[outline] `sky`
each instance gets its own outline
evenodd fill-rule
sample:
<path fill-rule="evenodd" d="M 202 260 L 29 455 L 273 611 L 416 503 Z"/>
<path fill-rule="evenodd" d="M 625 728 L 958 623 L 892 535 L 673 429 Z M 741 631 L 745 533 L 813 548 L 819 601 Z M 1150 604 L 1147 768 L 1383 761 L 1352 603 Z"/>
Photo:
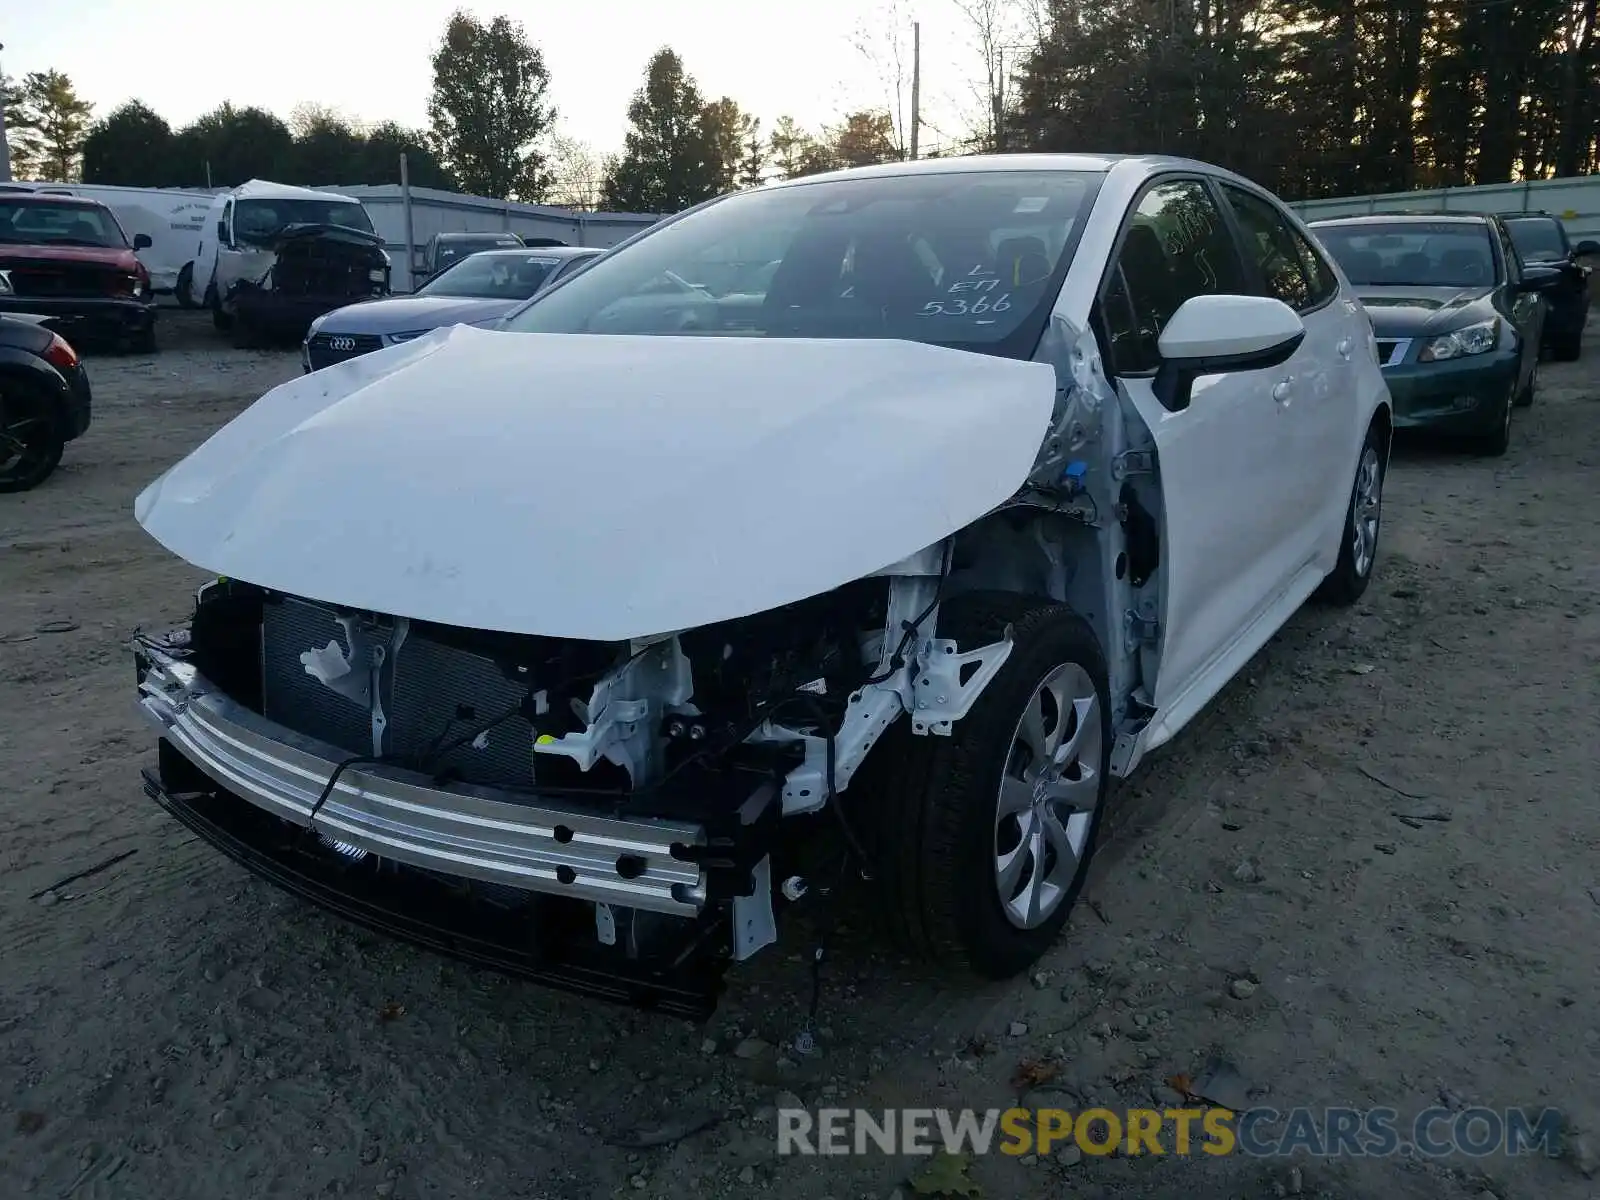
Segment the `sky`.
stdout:
<path fill-rule="evenodd" d="M 651 55 L 664 44 L 676 50 L 708 99 L 728 95 L 770 127 L 784 113 L 815 130 L 853 108 L 889 106 L 892 68 L 879 68 L 853 45 L 864 27 L 878 31 L 870 41 L 882 61 L 891 58 L 895 28 L 903 44 L 908 104 L 911 21 L 922 23 L 924 116 L 939 132 L 923 129 L 923 148 L 964 132 L 965 116 L 978 107 L 971 81 L 981 73 L 968 22 L 955 0 L 587 0 L 581 3 L 519 0 L 419 0 L 315 2 L 311 0 L 270 0 L 212 5 L 156 0 L 20 0 L 0 10 L 0 71 L 15 78 L 35 70 L 62 70 L 101 116 L 128 98 L 141 99 L 177 128 L 223 101 L 262 107 L 287 118 L 302 101 L 327 105 L 356 120 L 425 127 L 431 56 L 451 11 L 463 6 L 483 20 L 502 14 L 519 21 L 544 54 L 562 132 L 588 142 L 602 153 L 620 149 L 627 126 L 626 108 Z"/>

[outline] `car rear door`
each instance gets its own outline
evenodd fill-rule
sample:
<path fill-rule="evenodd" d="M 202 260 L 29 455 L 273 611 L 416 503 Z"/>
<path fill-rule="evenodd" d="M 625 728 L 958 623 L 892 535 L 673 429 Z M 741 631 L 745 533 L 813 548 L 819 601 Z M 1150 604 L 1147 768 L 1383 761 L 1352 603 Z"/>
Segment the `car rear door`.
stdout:
<path fill-rule="evenodd" d="M 1254 292 L 1284 301 L 1300 315 L 1307 337 L 1283 369 L 1285 378 L 1273 394 L 1291 442 L 1297 486 L 1291 485 L 1278 501 L 1294 514 L 1295 528 L 1290 534 L 1298 567 L 1327 556 L 1335 531 L 1342 522 L 1359 447 L 1355 422 L 1357 387 L 1354 371 L 1354 356 L 1367 352 L 1364 315 L 1339 300 L 1337 276 L 1278 204 L 1263 194 L 1226 182 L 1219 185 L 1237 227 Z"/>
<path fill-rule="evenodd" d="M 1123 397 L 1136 408 L 1156 443 L 1162 499 L 1161 567 L 1165 584 L 1160 616 L 1159 655 L 1147 654 L 1143 669 L 1156 709 L 1168 708 L 1203 677 L 1284 589 L 1291 573 L 1290 548 L 1296 525 L 1284 502 L 1296 475 L 1290 427 L 1271 395 L 1285 368 L 1217 374 L 1196 381 L 1188 408 L 1169 412 L 1154 393 L 1160 331 L 1185 300 L 1200 294 L 1237 294 L 1247 291 L 1242 262 L 1228 222 L 1205 178 L 1171 174 L 1148 183 L 1126 215 L 1098 303 L 1110 370 Z"/>

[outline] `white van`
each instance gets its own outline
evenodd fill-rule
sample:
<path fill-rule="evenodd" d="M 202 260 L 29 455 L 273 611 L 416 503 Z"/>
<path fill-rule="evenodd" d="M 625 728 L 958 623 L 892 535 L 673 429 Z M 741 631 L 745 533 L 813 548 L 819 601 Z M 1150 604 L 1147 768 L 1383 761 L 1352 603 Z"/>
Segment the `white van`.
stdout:
<path fill-rule="evenodd" d="M 233 315 L 232 296 L 241 282 L 260 282 L 277 261 L 275 242 L 284 229 L 291 226 L 333 226 L 373 235 L 373 221 L 360 201 L 349 196 L 259 180 L 252 180 L 212 198 L 210 209 L 199 231 L 199 240 L 192 262 L 185 264 L 176 279 L 179 303 L 210 308 L 217 328 L 231 328 Z"/>

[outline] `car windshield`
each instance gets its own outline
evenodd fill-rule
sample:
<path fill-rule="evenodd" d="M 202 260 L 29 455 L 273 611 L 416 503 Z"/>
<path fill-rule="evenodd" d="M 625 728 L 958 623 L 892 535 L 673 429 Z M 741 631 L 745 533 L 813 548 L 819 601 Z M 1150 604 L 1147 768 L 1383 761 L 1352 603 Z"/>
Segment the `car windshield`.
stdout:
<path fill-rule="evenodd" d="M 1313 230 L 1354 286 L 1418 286 L 1463 287 L 1491 286 L 1497 279 L 1487 224 L 1459 222 L 1405 222 L 1315 226 Z"/>
<path fill-rule="evenodd" d="M 121 228 L 109 210 L 97 205 L 69 204 L 47 201 L 9 198 L 0 201 L 0 243 L 125 248 L 128 244 Z"/>
<path fill-rule="evenodd" d="M 510 300 L 526 300 L 534 294 L 559 264 L 560 260 L 551 256 L 526 253 L 481 253 L 463 259 L 434 277 L 417 291 L 419 295 L 492 298 Z"/>
<path fill-rule="evenodd" d="M 234 235 L 237 241 L 258 244 L 266 243 L 288 225 L 307 224 L 336 225 L 373 233 L 371 220 L 364 207 L 357 202 L 328 199 L 302 199 L 258 198 L 237 201 L 234 215 Z"/>
<path fill-rule="evenodd" d="M 1567 258 L 1568 250 L 1562 235 L 1562 228 L 1554 218 L 1523 218 L 1505 220 L 1513 245 L 1524 262 L 1558 262 Z"/>
<path fill-rule="evenodd" d="M 523 245 L 515 235 L 505 235 L 490 235 L 479 238 L 441 240 L 438 247 L 437 260 L 441 268 L 481 251 L 493 249 L 515 248 Z"/>
<path fill-rule="evenodd" d="M 1020 356 L 1030 353 L 1072 254 L 1102 175 L 1085 171 L 976 170 L 848 177 L 734 194 L 649 232 L 636 242 L 601 258 L 507 319 L 506 329 L 530 332 L 669 334 L 735 336 L 901 338 Z"/>

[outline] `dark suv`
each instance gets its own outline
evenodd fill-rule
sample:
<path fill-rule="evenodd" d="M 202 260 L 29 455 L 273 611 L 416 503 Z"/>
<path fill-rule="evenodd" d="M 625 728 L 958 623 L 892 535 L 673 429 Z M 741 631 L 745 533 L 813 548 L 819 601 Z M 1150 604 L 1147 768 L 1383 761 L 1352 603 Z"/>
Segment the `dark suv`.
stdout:
<path fill-rule="evenodd" d="M 148 235 L 137 234 L 131 243 L 109 207 L 79 196 L 39 193 L 27 188 L 0 186 L 0 313 L 38 314 L 75 343 L 109 341 L 141 352 L 154 352 L 156 311 L 149 273 L 134 253 L 152 244 Z"/>
<path fill-rule="evenodd" d="M 1574 245 L 1569 239 L 1563 222 L 1556 216 L 1544 213 L 1502 215 L 1516 251 L 1525 263 L 1551 267 L 1560 271 L 1563 277 L 1560 285 L 1545 292 L 1548 308 L 1544 327 L 1543 348 L 1555 359 L 1568 361 L 1577 360 L 1581 353 L 1581 340 L 1589 309 L 1591 268 L 1578 262 L 1579 256 L 1600 255 L 1600 242 L 1585 240 Z"/>

